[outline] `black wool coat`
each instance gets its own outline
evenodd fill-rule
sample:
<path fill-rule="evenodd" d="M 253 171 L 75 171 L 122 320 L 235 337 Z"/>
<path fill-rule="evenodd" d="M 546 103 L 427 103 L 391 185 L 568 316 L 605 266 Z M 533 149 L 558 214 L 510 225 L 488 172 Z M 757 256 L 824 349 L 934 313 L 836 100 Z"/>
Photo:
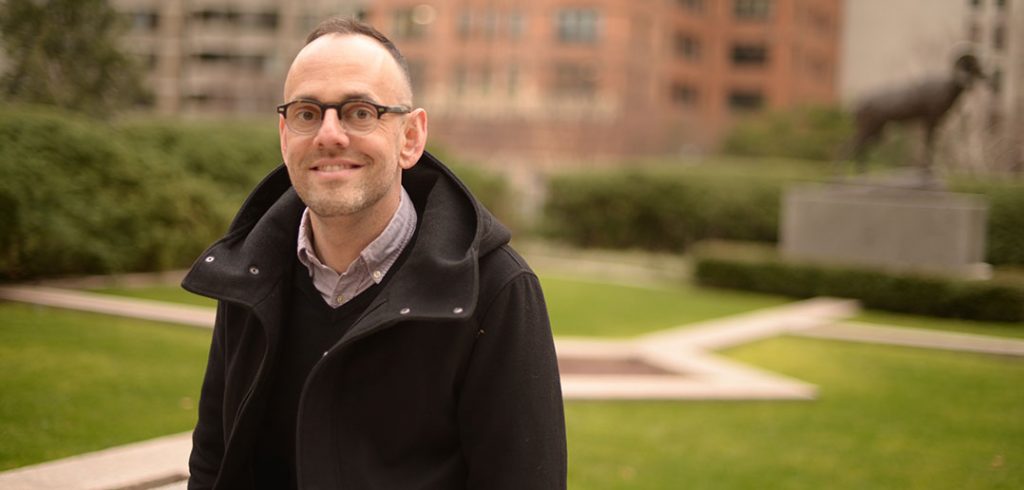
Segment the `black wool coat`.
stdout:
<path fill-rule="evenodd" d="M 297 425 L 296 451 L 298 487 L 308 490 L 561 489 L 566 485 L 566 449 L 563 408 L 555 353 L 546 309 L 537 277 L 508 244 L 510 234 L 447 168 L 427 153 L 416 166 L 403 173 L 403 183 L 419 215 L 418 230 L 406 260 L 349 330 L 316 364 L 302 388 Z M 295 194 L 283 165 L 270 174 L 246 200 L 227 233 L 198 259 L 182 283 L 187 290 L 220 300 L 190 457 L 190 489 L 238 489 L 253 486 L 249 457 L 267 407 L 266 394 L 285 322 L 299 221 L 304 205 Z"/>

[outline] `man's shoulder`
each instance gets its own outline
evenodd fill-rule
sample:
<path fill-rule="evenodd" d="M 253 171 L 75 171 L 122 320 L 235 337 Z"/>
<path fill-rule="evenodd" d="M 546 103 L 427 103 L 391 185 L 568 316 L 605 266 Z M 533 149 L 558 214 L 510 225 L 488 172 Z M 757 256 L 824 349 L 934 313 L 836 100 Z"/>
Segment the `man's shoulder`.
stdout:
<path fill-rule="evenodd" d="M 481 297 L 496 293 L 510 282 L 523 276 L 535 277 L 534 273 L 524 258 L 509 244 L 504 244 L 481 256 L 479 271 Z"/>

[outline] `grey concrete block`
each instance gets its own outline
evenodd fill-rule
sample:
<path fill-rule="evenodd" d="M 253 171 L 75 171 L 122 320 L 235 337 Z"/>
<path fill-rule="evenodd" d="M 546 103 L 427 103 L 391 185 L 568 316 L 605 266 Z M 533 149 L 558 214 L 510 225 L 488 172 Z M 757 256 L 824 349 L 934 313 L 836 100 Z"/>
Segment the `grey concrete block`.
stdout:
<path fill-rule="evenodd" d="M 931 272 L 974 278 L 986 278 L 990 273 L 990 267 L 984 263 L 985 237 L 987 222 L 987 201 L 981 196 L 929 190 L 865 185 L 799 185 L 786 191 L 781 208 L 780 233 L 780 251 L 784 257 L 801 260 L 881 267 L 894 270 Z"/>

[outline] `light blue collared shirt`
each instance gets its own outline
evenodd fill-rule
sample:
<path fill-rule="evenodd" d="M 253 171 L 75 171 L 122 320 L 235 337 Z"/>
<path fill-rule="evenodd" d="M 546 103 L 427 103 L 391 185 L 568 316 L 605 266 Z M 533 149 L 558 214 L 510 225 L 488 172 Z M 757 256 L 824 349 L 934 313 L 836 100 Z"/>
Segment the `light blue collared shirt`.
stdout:
<path fill-rule="evenodd" d="M 372 286 L 380 283 L 401 254 L 410 241 L 416 229 L 418 217 L 406 190 L 402 187 L 399 207 L 383 232 L 362 251 L 357 259 L 351 263 L 346 271 L 339 273 L 321 262 L 312 245 L 312 230 L 310 222 L 310 211 L 307 207 L 303 213 L 299 227 L 297 252 L 299 261 L 309 270 L 314 285 L 328 305 L 336 309 Z"/>

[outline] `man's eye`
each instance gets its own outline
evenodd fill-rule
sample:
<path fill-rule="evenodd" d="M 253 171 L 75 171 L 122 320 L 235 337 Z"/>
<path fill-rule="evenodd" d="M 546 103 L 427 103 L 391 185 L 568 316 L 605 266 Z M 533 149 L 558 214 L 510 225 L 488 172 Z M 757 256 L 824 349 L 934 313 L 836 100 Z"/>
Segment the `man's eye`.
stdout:
<path fill-rule="evenodd" d="M 307 109 L 300 109 L 296 111 L 295 117 L 300 120 L 305 121 L 312 121 L 317 119 L 317 112 L 313 110 Z"/>
<path fill-rule="evenodd" d="M 355 120 L 365 120 L 373 118 L 374 114 L 369 108 L 365 107 L 357 107 L 350 111 L 350 116 Z"/>

